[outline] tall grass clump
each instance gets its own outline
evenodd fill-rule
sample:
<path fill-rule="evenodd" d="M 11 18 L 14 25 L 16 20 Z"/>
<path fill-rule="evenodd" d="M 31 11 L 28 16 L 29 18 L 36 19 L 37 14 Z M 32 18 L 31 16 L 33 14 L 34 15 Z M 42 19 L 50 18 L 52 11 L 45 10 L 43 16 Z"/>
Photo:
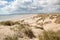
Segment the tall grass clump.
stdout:
<path fill-rule="evenodd" d="M 49 31 L 45 31 L 44 30 L 43 35 L 39 35 L 39 40 L 60 40 L 60 32 L 59 31 L 57 32 Z"/>
<path fill-rule="evenodd" d="M 29 30 L 25 29 L 25 35 L 31 39 L 36 37 L 35 36 L 31 30 L 32 29 L 27 29 Z"/>
<path fill-rule="evenodd" d="M 1 23 L 0 21 L 0 25 L 9 26 L 15 25 L 14 24 L 14 22 L 10 21 L 2 21 Z"/>
<path fill-rule="evenodd" d="M 3 39 L 5 40 L 18 40 L 18 37 L 17 36 L 13 36 L 13 37 L 8 36 Z"/>

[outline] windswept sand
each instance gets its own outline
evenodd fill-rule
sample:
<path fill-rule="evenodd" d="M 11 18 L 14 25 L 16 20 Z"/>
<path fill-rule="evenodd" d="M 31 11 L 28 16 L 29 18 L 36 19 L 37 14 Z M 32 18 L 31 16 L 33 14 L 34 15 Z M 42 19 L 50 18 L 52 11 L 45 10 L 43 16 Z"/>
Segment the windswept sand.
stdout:
<path fill-rule="evenodd" d="M 45 14 L 47 15 L 43 14 L 31 14 L 29 15 L 23 15 L 15 17 L 13 17 L 2 21 L 10 21 L 17 22 L 21 24 L 24 24 L 27 28 L 31 29 L 33 33 L 35 36 L 36 37 L 31 39 L 27 37 L 25 36 L 27 35 L 23 36 L 27 38 L 19 38 L 19 40 L 39 40 L 38 37 L 39 35 L 43 35 L 43 31 L 50 31 L 48 30 L 56 32 L 60 30 L 60 23 L 59 19 L 60 21 L 59 17 L 60 19 L 60 14 Z M 11 36 L 11 37 L 15 34 L 17 34 L 17 32 L 13 31 L 15 30 L 19 30 L 17 28 L 14 27 L 19 26 L 19 24 L 15 24 L 11 26 L 1 25 L 0 26 L 0 40 L 5 40 L 3 39 L 7 36 Z M 11 29 L 11 28 L 15 28 L 16 29 L 12 30 Z M 22 33 L 24 34 L 23 31 Z"/>

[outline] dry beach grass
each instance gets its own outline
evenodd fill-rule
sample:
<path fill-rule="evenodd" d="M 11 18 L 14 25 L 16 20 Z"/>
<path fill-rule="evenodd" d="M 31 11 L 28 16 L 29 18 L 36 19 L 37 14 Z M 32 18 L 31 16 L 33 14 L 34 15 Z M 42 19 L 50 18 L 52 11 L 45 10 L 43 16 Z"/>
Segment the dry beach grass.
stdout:
<path fill-rule="evenodd" d="M 19 20 L 18 19 L 15 21 L 13 21 L 13 19 L 6 21 L 1 21 L 0 24 L 0 33 L 1 37 L 0 35 L 0 40 L 60 40 L 60 14 L 34 14 L 34 16 L 32 15 L 28 16 L 28 19 L 27 16 L 25 17 L 22 15 L 24 18 L 20 18 L 22 19 L 19 18 Z M 15 19 L 14 18 L 14 20 L 15 20 Z"/>

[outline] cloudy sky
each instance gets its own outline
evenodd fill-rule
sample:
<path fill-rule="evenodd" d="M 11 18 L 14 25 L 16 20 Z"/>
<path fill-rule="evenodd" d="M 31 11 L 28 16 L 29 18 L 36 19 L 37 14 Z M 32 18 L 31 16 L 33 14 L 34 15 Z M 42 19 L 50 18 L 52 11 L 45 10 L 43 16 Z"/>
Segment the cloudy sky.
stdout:
<path fill-rule="evenodd" d="M 22 13 L 42 13 L 45 12 L 43 13 L 50 12 L 59 12 L 60 10 L 60 0 L 0 0 L 0 14 L 9 14 Z"/>

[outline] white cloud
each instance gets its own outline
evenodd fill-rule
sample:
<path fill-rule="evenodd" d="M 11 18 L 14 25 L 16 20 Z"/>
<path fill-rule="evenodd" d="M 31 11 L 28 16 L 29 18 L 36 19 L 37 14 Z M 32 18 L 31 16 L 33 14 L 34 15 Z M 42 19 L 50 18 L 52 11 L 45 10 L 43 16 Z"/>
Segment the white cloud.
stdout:
<path fill-rule="evenodd" d="M 0 9 L 5 13 L 9 13 L 7 14 L 12 13 L 32 13 L 37 12 L 35 13 L 42 12 L 57 12 L 57 10 L 60 9 L 59 6 L 60 8 L 60 4 L 59 0 L 16 0 L 12 2 L 11 3 L 11 4 L 6 6 L 6 7 Z M 4 2 L 3 4 L 5 4 Z M 60 10 L 59 10 L 59 11 L 60 11 Z"/>
<path fill-rule="evenodd" d="M 5 1 L 2 1 L 0 0 L 0 6 L 4 6 L 9 2 Z"/>

